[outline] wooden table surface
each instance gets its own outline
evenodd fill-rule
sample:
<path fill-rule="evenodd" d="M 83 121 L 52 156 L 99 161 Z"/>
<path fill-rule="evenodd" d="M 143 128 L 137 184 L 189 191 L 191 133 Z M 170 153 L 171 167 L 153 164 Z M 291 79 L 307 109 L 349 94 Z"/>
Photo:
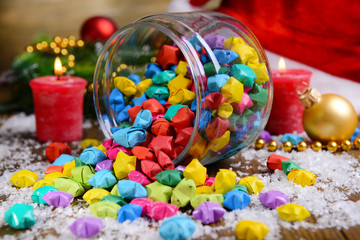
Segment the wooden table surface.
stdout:
<path fill-rule="evenodd" d="M 356 226 L 346 229 L 329 228 L 315 230 L 301 228 L 297 230 L 281 228 L 282 239 L 298 240 L 303 239 L 311 240 L 348 239 L 353 240 L 360 239 L 360 226 Z M 213 165 L 207 166 L 209 176 L 215 176 L 216 172 L 221 168 L 228 168 L 232 165 L 234 171 L 239 170 L 250 175 L 258 173 L 266 173 L 268 170 L 260 169 L 259 171 L 258 161 L 253 161 L 251 167 L 246 167 L 249 163 L 249 161 L 245 161 L 240 152 L 235 158 L 224 160 Z M 88 129 L 84 129 L 84 134 L 83 138 L 93 138 L 102 140 L 103 136 L 99 128 L 93 127 Z M 5 234 L 16 235 L 18 231 L 13 229 L 7 225 L 0 227 L 0 238 Z M 219 236 L 223 236 L 234 237 L 234 230 L 229 228 L 218 232 Z M 32 150 L 43 158 L 37 161 L 46 161 L 45 152 L 44 147 L 36 149 Z M 347 152 L 359 160 L 360 160 L 360 154 L 359 150 L 352 150 Z M 349 197 L 349 201 L 356 201 L 360 200 L 360 194 L 353 194 Z M 311 223 L 315 223 L 316 219 L 312 216 L 306 220 Z M 80 154 L 80 150 L 76 150 L 71 153 L 76 156 Z M 215 226 L 222 225 L 225 224 L 221 221 L 217 223 L 209 226 Z M 34 138 L 34 136 L 28 135 L 24 135 L 23 138 Z M 204 236 L 200 239 L 212 239 L 209 235 L 209 237 Z M 79 149 L 78 146 L 73 145 L 71 149 Z M 242 164 L 235 164 L 240 167 L 234 168 L 234 164 L 239 162 Z M 2 175 L 2 171 L 0 169 L 0 176 Z M 0 198 L 0 202 L 5 200 Z"/>

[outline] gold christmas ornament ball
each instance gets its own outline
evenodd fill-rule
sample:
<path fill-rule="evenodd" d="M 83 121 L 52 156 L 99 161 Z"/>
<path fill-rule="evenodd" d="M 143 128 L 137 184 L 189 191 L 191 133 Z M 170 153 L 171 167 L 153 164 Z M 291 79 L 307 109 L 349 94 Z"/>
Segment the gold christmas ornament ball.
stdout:
<path fill-rule="evenodd" d="M 297 146 L 296 145 L 298 151 L 305 151 L 308 146 L 306 142 L 302 141 L 298 143 Z"/>
<path fill-rule="evenodd" d="M 289 141 L 285 141 L 287 142 L 282 143 L 281 148 L 286 152 L 291 152 L 291 151 L 293 147 L 292 143 Z"/>
<path fill-rule="evenodd" d="M 268 142 L 267 146 L 268 150 L 273 152 L 277 150 L 278 146 L 277 142 L 273 140 L 269 142 Z"/>
<path fill-rule="evenodd" d="M 360 149 L 360 138 L 355 138 L 353 142 L 354 143 L 354 147 L 357 149 Z"/>
<path fill-rule="evenodd" d="M 261 138 L 259 138 L 255 140 L 255 149 L 260 150 L 258 149 L 263 149 L 265 145 L 265 140 Z"/>
<path fill-rule="evenodd" d="M 337 142 L 333 141 L 329 141 L 327 144 L 327 150 L 333 152 L 335 152 L 336 151 L 338 146 Z"/>
<path fill-rule="evenodd" d="M 325 94 L 320 97 L 319 96 L 318 101 L 304 111 L 303 116 L 303 126 L 308 136 L 314 141 L 319 141 L 325 144 L 330 141 L 335 141 L 340 144 L 341 142 L 350 138 L 353 134 L 358 123 L 357 115 L 355 109 L 349 101 L 343 97 L 335 94 Z"/>
<path fill-rule="evenodd" d="M 341 146 L 342 150 L 347 151 L 351 150 L 352 146 L 352 144 L 350 140 L 344 140 L 341 144 Z"/>
<path fill-rule="evenodd" d="M 312 143 L 311 148 L 315 151 L 317 152 L 318 151 L 322 150 L 322 143 L 318 141 L 316 141 Z"/>

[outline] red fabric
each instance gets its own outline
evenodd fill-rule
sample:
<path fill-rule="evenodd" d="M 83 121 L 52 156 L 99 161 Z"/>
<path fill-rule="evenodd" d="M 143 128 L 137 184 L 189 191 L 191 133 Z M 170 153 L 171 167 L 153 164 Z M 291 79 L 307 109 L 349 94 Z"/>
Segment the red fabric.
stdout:
<path fill-rule="evenodd" d="M 207 3 L 209 1 L 207 0 L 190 0 L 189 3 L 194 6 L 199 7 Z"/>
<path fill-rule="evenodd" d="M 236 18 L 246 25 L 255 35 L 264 48 L 280 55 L 296 60 L 305 64 L 337 76 L 360 82 L 360 1 L 346 0 L 296 0 L 292 1 L 286 0 L 256 0 L 252 1 L 238 0 L 223 0 L 218 11 L 228 14 Z"/>

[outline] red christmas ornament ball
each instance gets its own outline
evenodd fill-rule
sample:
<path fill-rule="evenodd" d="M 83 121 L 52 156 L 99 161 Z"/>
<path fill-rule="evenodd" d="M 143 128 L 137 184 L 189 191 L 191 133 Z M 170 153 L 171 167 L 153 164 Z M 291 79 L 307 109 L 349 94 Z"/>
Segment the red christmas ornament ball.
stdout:
<path fill-rule="evenodd" d="M 106 41 L 117 29 L 117 27 L 114 21 L 109 18 L 102 16 L 96 16 L 88 19 L 84 22 L 81 28 L 81 38 L 85 41 L 89 42 L 102 41 Z"/>

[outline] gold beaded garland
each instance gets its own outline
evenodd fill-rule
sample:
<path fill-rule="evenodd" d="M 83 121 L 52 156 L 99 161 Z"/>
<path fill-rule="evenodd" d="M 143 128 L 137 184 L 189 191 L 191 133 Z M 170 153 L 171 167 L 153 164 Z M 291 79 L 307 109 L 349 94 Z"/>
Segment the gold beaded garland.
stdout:
<path fill-rule="evenodd" d="M 360 149 L 360 138 L 356 138 L 352 143 L 350 140 L 344 140 L 340 145 L 335 141 L 329 141 L 326 146 L 325 146 L 328 151 L 335 152 L 340 148 L 344 151 L 350 151 L 353 145 L 355 149 Z M 255 148 L 256 150 L 262 149 L 265 147 L 265 143 L 264 139 L 260 138 L 259 138 L 254 141 Z M 276 151 L 278 147 L 278 143 L 273 140 L 267 143 L 267 150 L 272 152 Z M 293 148 L 293 144 L 289 141 L 285 142 L 281 144 L 281 149 L 282 149 L 287 152 L 291 152 Z M 323 146 L 323 145 L 320 141 L 316 141 L 311 144 L 311 146 L 312 150 L 317 151 L 315 152 L 322 150 Z M 299 151 L 303 151 L 307 149 L 308 145 L 305 141 L 301 141 L 296 145 L 296 149 Z"/>
<path fill-rule="evenodd" d="M 293 147 L 292 143 L 289 141 L 285 141 L 287 142 L 282 143 L 281 148 L 286 152 L 291 152 L 291 151 Z"/>
<path fill-rule="evenodd" d="M 341 146 L 342 150 L 347 151 L 351 150 L 352 146 L 352 144 L 350 140 L 344 140 L 341 144 Z"/>
<path fill-rule="evenodd" d="M 329 141 L 327 144 L 327 146 L 326 146 L 328 151 L 335 152 L 337 150 L 338 146 L 337 142 L 333 141 Z"/>
<path fill-rule="evenodd" d="M 357 149 L 360 149 L 360 138 L 355 138 L 353 142 L 354 143 L 354 147 Z"/>
<path fill-rule="evenodd" d="M 312 143 L 311 147 L 313 150 L 317 152 L 318 151 L 322 150 L 322 143 L 320 141 L 316 141 Z"/>
<path fill-rule="evenodd" d="M 297 146 L 296 145 L 298 151 L 305 151 L 307 147 L 307 143 L 303 141 L 302 141 L 298 143 Z"/>
<path fill-rule="evenodd" d="M 255 140 L 255 149 L 260 150 L 258 149 L 263 149 L 265 145 L 265 140 L 261 138 L 257 138 L 259 139 Z"/>
<path fill-rule="evenodd" d="M 267 146 L 268 150 L 273 152 L 277 150 L 278 146 L 277 142 L 273 140 L 269 142 L 268 142 Z"/>

